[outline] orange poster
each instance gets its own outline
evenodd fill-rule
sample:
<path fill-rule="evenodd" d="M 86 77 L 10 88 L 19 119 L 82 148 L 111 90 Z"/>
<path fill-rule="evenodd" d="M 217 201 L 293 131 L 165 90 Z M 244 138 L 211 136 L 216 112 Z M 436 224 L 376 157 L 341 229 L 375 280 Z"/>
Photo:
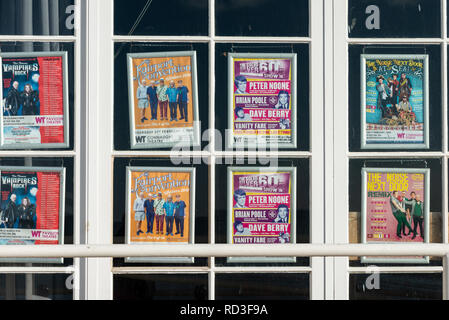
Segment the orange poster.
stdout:
<path fill-rule="evenodd" d="M 142 244 L 147 243 L 173 243 L 186 244 L 190 243 L 193 238 L 193 228 L 191 222 L 193 207 L 192 199 L 193 193 L 194 169 L 182 169 L 178 170 L 165 168 L 129 168 L 128 177 L 128 204 L 127 221 L 128 243 L 133 244 L 138 243 Z"/>
<path fill-rule="evenodd" d="M 189 146 L 197 144 L 199 136 L 199 127 L 197 127 L 197 108 L 196 57 L 195 52 L 175 52 L 171 53 L 128 54 L 128 58 L 130 114 L 132 148 L 164 148 L 178 146 Z"/>

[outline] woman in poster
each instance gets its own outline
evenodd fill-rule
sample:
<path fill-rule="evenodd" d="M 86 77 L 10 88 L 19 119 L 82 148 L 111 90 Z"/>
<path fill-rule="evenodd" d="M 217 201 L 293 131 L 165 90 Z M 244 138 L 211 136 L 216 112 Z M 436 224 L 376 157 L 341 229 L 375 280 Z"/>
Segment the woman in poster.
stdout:
<path fill-rule="evenodd" d="M 28 197 L 22 198 L 22 202 L 18 209 L 18 220 L 19 218 L 18 227 L 20 229 L 35 229 L 36 227 L 36 209 L 35 205 L 31 203 Z"/>
<path fill-rule="evenodd" d="M 22 115 L 26 116 L 29 115 L 33 116 L 34 115 L 38 115 L 37 109 L 38 99 L 38 92 L 33 90 L 32 86 L 30 84 L 26 84 L 24 88 L 24 90 L 21 94 L 22 107 Z"/>

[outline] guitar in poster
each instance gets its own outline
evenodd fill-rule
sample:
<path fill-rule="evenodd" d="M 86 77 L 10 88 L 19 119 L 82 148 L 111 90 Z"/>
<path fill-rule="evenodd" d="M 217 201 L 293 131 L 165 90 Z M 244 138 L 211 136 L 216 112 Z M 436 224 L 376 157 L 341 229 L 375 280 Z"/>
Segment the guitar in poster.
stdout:
<path fill-rule="evenodd" d="M 65 170 L 58 168 L 0 168 L 1 195 L 0 212 L 0 245 L 55 245 L 62 244 L 63 234 L 64 186 Z M 47 262 L 44 258 L 43 262 Z"/>
<path fill-rule="evenodd" d="M 428 93 L 428 55 L 362 55 L 362 148 L 367 149 L 371 148 L 400 149 L 425 149 L 429 148 L 428 125 L 429 110 Z"/>
<path fill-rule="evenodd" d="M 275 145 L 279 148 L 296 148 L 296 84 L 296 54 L 245 54 L 231 53 L 229 57 L 229 97 L 230 101 L 229 124 L 232 134 L 229 147 L 240 146 Z"/>
<path fill-rule="evenodd" d="M 1 117 L 1 148 L 9 149 L 63 148 L 68 146 L 68 119 L 67 64 L 67 52 L 55 53 L 27 53 L 1 54 L 1 76 L 2 88 L 0 92 L 0 99 L 2 108 Z"/>

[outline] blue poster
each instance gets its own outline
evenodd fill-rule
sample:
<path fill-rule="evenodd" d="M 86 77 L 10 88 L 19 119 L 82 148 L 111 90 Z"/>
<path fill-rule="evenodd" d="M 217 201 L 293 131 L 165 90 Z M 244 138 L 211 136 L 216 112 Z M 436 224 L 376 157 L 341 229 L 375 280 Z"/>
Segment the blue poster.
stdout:
<path fill-rule="evenodd" d="M 391 145 L 397 147 L 401 145 L 406 148 L 421 147 L 427 146 L 426 131 L 427 101 L 427 56 L 363 56 L 365 93 L 363 109 L 364 110 L 365 140 L 361 143 L 368 147 L 384 147 Z"/>

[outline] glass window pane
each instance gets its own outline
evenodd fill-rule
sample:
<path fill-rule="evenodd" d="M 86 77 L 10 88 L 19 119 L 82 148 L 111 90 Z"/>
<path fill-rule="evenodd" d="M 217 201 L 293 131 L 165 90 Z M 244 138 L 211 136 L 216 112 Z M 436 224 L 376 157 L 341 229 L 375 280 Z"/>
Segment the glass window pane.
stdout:
<path fill-rule="evenodd" d="M 208 0 L 167 0 L 163 1 L 135 0 L 131 2 L 126 0 L 114 0 L 114 10 L 115 14 L 114 25 L 115 34 L 120 35 L 184 35 L 199 36 L 208 34 Z"/>
<path fill-rule="evenodd" d="M 380 54 L 416 55 L 425 54 L 429 55 L 429 84 L 428 88 L 429 108 L 429 133 L 430 149 L 427 151 L 441 151 L 442 145 L 442 136 L 441 109 L 442 105 L 441 88 L 441 47 L 437 45 L 428 45 L 424 46 L 416 45 L 404 45 L 398 46 L 382 45 L 374 46 L 352 45 L 349 48 L 349 144 L 350 152 L 358 152 L 362 151 L 361 144 L 361 72 L 361 54 L 371 54 L 375 55 Z M 391 152 L 399 151 L 393 148 L 385 151 Z M 410 151 L 414 149 L 399 149 L 402 151 Z"/>
<path fill-rule="evenodd" d="M 296 159 L 292 160 L 280 159 L 275 159 L 276 163 L 272 163 L 271 167 L 297 167 L 296 219 L 296 243 L 309 243 L 309 162 L 305 159 Z M 230 159 L 221 159 L 221 165 L 217 161 L 216 169 L 215 186 L 216 190 L 215 199 L 215 206 L 216 210 L 215 214 L 216 228 L 215 234 L 216 238 L 216 243 L 227 243 L 227 194 L 228 190 L 227 185 L 227 167 L 241 167 L 241 166 L 258 168 L 266 166 L 258 164 L 256 165 L 247 163 L 243 164 L 241 163 L 230 165 L 228 163 Z M 216 264 L 220 266 L 234 267 L 239 266 L 304 266 L 309 265 L 309 259 L 298 257 L 296 263 L 228 263 L 226 258 L 216 258 Z M 266 162 L 270 159 L 258 159 Z M 273 243 L 273 250 L 276 250 L 276 245 Z"/>
<path fill-rule="evenodd" d="M 116 150 L 130 150 L 131 146 L 130 138 L 129 103 L 128 92 L 127 53 L 134 53 L 169 52 L 184 51 L 196 51 L 197 59 L 198 91 L 198 102 L 199 120 L 201 123 L 201 134 L 208 129 L 209 123 L 209 111 L 208 94 L 209 90 L 208 55 L 208 45 L 203 43 L 138 43 L 115 43 L 115 79 L 122 79 L 114 82 L 114 145 Z M 207 146 L 208 141 L 202 141 L 202 150 Z M 146 114 L 149 117 L 150 108 Z"/>
<path fill-rule="evenodd" d="M 0 51 L 5 53 L 24 52 L 67 52 L 68 89 L 69 117 L 69 149 L 73 150 L 74 144 L 74 132 L 75 124 L 74 126 L 75 84 L 75 68 L 74 43 L 50 42 L 52 43 L 44 42 L 0 42 Z M 59 149 L 49 149 L 49 151 L 55 151 Z"/>
<path fill-rule="evenodd" d="M 277 274 L 217 274 L 215 278 L 216 284 L 216 300 L 252 300 L 256 301 L 263 300 L 308 300 L 310 295 L 309 278 L 309 274 L 284 274 L 281 273 Z"/>
<path fill-rule="evenodd" d="M 350 300 L 442 300 L 442 274 L 384 274 L 380 273 L 376 279 L 372 274 L 351 274 L 349 282 Z"/>
<path fill-rule="evenodd" d="M 175 275 L 170 275 L 114 275 L 114 300 L 169 300 L 173 301 L 178 300 L 192 300 L 203 301 L 208 299 L 208 278 L 207 274 L 191 275 L 185 275 L 181 274 Z"/>
<path fill-rule="evenodd" d="M 441 37 L 441 11 L 440 0 L 428 0 L 424 1 L 414 0 L 391 1 L 387 0 L 349 0 L 348 7 L 348 31 L 350 37 L 361 38 L 369 37 L 374 38 L 385 38 L 389 37 L 406 38 L 412 38 Z"/>
<path fill-rule="evenodd" d="M 215 109 L 215 128 L 220 132 L 222 139 L 221 144 L 217 143 L 216 147 L 217 151 L 222 151 L 227 145 L 224 140 L 228 126 L 228 96 L 227 91 L 228 81 L 227 77 L 228 73 L 228 57 L 227 53 L 231 52 L 270 53 L 297 53 L 297 57 L 298 61 L 297 66 L 297 119 L 293 119 L 297 124 L 297 149 L 290 150 L 288 149 L 282 149 L 282 151 L 308 151 L 310 148 L 310 137 L 309 110 L 310 98 L 309 94 L 310 90 L 309 84 L 310 80 L 309 67 L 309 44 L 241 44 L 235 43 L 233 44 L 216 44 L 216 65 L 215 74 L 217 75 L 216 80 Z"/>
<path fill-rule="evenodd" d="M 53 167 L 55 168 L 62 167 L 66 168 L 65 185 L 64 226 L 64 244 L 69 245 L 73 244 L 74 218 L 74 158 L 60 158 L 54 157 L 52 158 L 32 158 L 27 160 L 31 161 L 31 166 L 43 168 L 48 167 Z M 25 162 L 25 158 L 0 158 L 0 166 L 11 167 L 17 166 L 22 167 L 29 166 L 30 161 Z M 69 266 L 73 265 L 73 259 L 69 258 L 64 258 L 63 265 L 59 264 L 47 264 L 33 263 L 32 267 L 46 266 L 44 267 L 53 266 Z M 8 267 L 15 266 L 22 267 L 26 265 L 22 263 L 0 263 L 0 267 Z M 31 267 L 31 264 L 27 265 Z"/>
<path fill-rule="evenodd" d="M 73 0 L 17 0 L 13 1 L 7 0 L 0 0 L 0 34 L 5 35 L 38 35 L 47 36 L 45 35 L 60 36 L 73 35 L 75 26 L 75 8 Z"/>
<path fill-rule="evenodd" d="M 0 276 L 0 300 L 73 300 L 73 275 L 67 274 L 4 274 Z"/>
<path fill-rule="evenodd" d="M 176 165 L 170 160 L 158 158 L 148 159 L 140 159 L 116 158 L 114 162 L 114 244 L 125 244 L 125 231 L 126 227 L 125 223 L 126 201 L 126 166 L 139 167 L 145 167 L 179 168 L 180 167 L 192 168 L 192 165 Z M 195 236 L 194 243 L 208 243 L 208 202 L 207 198 L 208 192 L 208 168 L 207 164 L 201 164 L 203 159 L 195 158 L 193 165 L 196 169 L 195 215 Z M 143 266 L 149 264 L 135 263 L 125 263 L 123 258 L 118 259 L 114 259 L 114 266 L 118 267 L 127 266 Z M 207 265 L 207 258 L 195 258 L 194 264 L 173 264 L 176 266 L 203 266 Z M 151 266 L 165 266 L 168 264 L 162 264 L 152 263 Z M 146 232 L 146 219 L 143 225 L 144 232 Z"/>
<path fill-rule="evenodd" d="M 349 239 L 350 243 L 361 243 L 361 232 L 362 188 L 362 175 L 361 177 L 362 168 L 430 168 L 430 202 L 429 227 L 430 231 L 429 240 L 430 243 L 440 243 L 443 241 L 442 232 L 442 219 L 441 210 L 442 200 L 441 196 L 442 184 L 441 180 L 442 172 L 442 164 L 440 159 L 379 159 L 352 159 L 349 164 Z M 360 262 L 360 257 L 350 257 L 350 266 L 361 266 L 365 265 Z M 441 265 L 441 258 L 435 257 L 430 257 L 430 265 Z M 382 266 L 390 265 L 393 266 L 398 266 L 398 264 L 390 264 L 382 263 Z M 399 265 L 404 266 L 404 264 Z"/>
<path fill-rule="evenodd" d="M 216 0 L 216 29 L 217 35 L 224 36 L 299 36 L 305 37 L 309 35 L 309 0 L 297 0 L 293 1 L 287 0 L 266 0 L 252 1 L 230 0 Z"/>

